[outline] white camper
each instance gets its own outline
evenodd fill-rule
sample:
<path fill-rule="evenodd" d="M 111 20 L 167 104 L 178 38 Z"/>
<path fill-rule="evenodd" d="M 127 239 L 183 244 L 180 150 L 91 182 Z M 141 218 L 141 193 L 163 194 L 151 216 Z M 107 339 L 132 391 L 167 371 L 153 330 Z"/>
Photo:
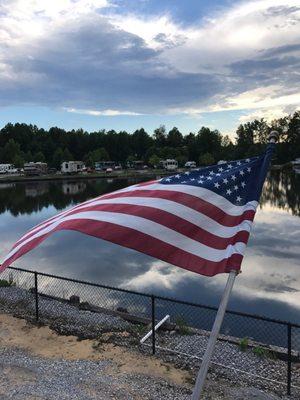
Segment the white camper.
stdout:
<path fill-rule="evenodd" d="M 185 164 L 185 168 L 188 168 L 193 169 L 191 168 L 196 168 L 196 162 L 194 161 L 187 161 Z"/>
<path fill-rule="evenodd" d="M 76 173 L 83 172 L 86 168 L 85 169 L 85 164 L 81 161 L 66 161 L 61 164 L 61 172 L 64 173 Z"/>
<path fill-rule="evenodd" d="M 177 169 L 178 168 L 178 164 L 177 160 L 173 159 L 167 159 L 162 161 L 163 168 L 169 171 L 172 171 Z"/>
<path fill-rule="evenodd" d="M 18 171 L 14 166 L 13 164 L 0 164 L 0 174 L 14 174 L 18 172 Z"/>

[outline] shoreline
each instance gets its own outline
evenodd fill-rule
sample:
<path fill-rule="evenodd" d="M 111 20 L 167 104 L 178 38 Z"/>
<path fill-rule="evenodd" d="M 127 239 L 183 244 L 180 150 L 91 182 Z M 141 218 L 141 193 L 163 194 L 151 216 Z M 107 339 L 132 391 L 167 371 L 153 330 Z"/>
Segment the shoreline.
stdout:
<path fill-rule="evenodd" d="M 162 176 L 172 175 L 175 171 L 167 171 L 157 169 L 159 170 L 141 170 L 129 171 L 125 170 L 120 172 L 105 173 L 107 172 L 100 173 L 72 174 L 58 174 L 35 176 L 14 175 L 4 176 L 2 177 L 0 174 L 0 183 L 13 183 L 24 182 L 47 181 L 55 181 L 78 180 L 101 179 L 128 179 L 149 178 L 157 176 L 157 175 Z M 286 170 L 287 165 L 285 164 L 283 165 L 275 165 L 271 166 L 271 171 L 278 170 Z M 176 172 L 181 173 L 185 171 L 185 168 Z"/>
<path fill-rule="evenodd" d="M 154 177 L 158 175 L 161 176 L 166 176 L 170 174 L 170 171 L 157 170 L 151 170 L 151 172 L 144 172 L 136 171 L 136 173 L 101 173 L 79 174 L 72 174 L 68 175 L 64 174 L 45 175 L 37 176 L 8 176 L 0 177 L 0 183 L 15 183 L 24 182 L 47 181 L 55 181 L 78 180 L 101 179 L 126 179 L 149 178 Z"/>

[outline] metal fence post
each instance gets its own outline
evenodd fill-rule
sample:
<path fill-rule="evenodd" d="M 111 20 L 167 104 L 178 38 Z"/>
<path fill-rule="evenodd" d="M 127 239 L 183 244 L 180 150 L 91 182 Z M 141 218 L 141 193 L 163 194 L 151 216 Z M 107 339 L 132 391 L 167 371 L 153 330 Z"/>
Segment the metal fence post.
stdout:
<path fill-rule="evenodd" d="M 287 371 L 287 395 L 291 395 L 291 376 L 292 370 L 291 372 L 292 360 L 292 326 L 289 322 L 287 325 L 288 343 L 288 352 Z"/>
<path fill-rule="evenodd" d="M 35 307 L 36 321 L 40 320 L 39 319 L 39 312 L 38 295 L 38 274 L 35 270 L 34 274 L 35 282 Z"/>
<path fill-rule="evenodd" d="M 155 352 L 155 296 L 153 295 L 151 296 L 152 314 L 152 353 L 154 356 Z"/>

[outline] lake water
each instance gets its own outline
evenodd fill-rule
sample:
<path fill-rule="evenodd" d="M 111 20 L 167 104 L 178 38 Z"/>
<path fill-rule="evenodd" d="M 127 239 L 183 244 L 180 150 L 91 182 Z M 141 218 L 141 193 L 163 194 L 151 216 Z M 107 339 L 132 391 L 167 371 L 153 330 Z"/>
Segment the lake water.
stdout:
<path fill-rule="evenodd" d="M 274 170 L 267 180 L 242 267 L 243 272 L 238 277 L 231 297 L 229 309 L 259 314 L 300 323 L 300 175 L 293 172 L 289 173 Z M 64 231 L 56 233 L 36 249 L 15 262 L 14 266 L 141 291 L 217 306 L 221 296 L 227 276 L 222 274 L 211 278 L 204 277 L 173 266 L 139 253 L 80 233 Z M 0 260 L 7 253 L 14 242 L 31 227 L 54 215 L 58 212 L 93 197 L 136 183 L 132 180 L 99 179 L 91 180 L 14 183 L 0 183 Z"/>

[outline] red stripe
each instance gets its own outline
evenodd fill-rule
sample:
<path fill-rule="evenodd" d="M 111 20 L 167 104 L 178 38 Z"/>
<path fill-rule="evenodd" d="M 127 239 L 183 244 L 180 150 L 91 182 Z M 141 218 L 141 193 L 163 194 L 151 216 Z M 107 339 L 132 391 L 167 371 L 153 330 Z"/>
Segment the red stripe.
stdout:
<path fill-rule="evenodd" d="M 249 231 L 240 231 L 231 237 L 225 238 L 215 235 L 192 223 L 180 217 L 162 210 L 148 206 L 132 205 L 124 203 L 125 204 L 103 204 L 92 206 L 87 206 L 80 209 L 70 211 L 68 215 L 73 215 L 79 212 L 90 211 L 103 211 L 121 213 L 127 214 L 144 218 L 165 226 L 203 244 L 216 249 L 224 249 L 229 245 L 238 242 L 247 243 L 249 236 Z M 26 240 L 46 227 L 50 225 L 49 223 L 27 236 Z M 17 244 L 13 247 L 14 249 Z"/>
<path fill-rule="evenodd" d="M 135 190 L 137 191 L 132 191 L 113 194 L 105 195 L 100 199 L 102 200 L 111 199 L 125 197 L 142 197 L 159 198 L 168 200 L 173 201 L 182 205 L 186 206 L 207 216 L 211 218 L 224 226 L 233 227 L 241 223 L 242 221 L 247 220 L 253 221 L 255 215 L 255 211 L 251 210 L 244 211 L 241 215 L 237 216 L 233 216 L 228 214 L 219 208 L 208 202 L 202 199 L 192 195 L 174 191 L 154 190 Z"/>
<path fill-rule="evenodd" d="M 188 270 L 208 276 L 212 276 L 218 273 L 229 272 L 232 270 L 239 270 L 243 257 L 241 254 L 233 254 L 230 258 L 217 262 L 209 261 L 191 254 L 174 246 L 168 244 L 149 235 L 142 233 L 131 228 L 127 228 L 116 224 L 98 221 L 88 222 L 82 219 L 67 221 L 61 222 L 58 226 L 48 233 L 40 237 L 33 240 L 20 248 L 20 250 L 4 263 L 1 266 L 0 270 L 2 271 L 14 261 L 34 248 L 51 234 L 56 231 L 63 230 L 73 230 L 103 239 L 144 253 L 151 256 Z"/>

